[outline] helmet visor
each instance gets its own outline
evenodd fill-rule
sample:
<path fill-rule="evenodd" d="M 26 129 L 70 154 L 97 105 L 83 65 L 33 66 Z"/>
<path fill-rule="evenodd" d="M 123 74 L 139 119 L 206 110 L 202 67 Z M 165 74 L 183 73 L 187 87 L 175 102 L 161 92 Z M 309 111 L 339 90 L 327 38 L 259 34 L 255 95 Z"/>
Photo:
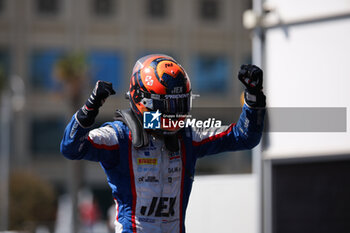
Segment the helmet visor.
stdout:
<path fill-rule="evenodd" d="M 142 91 L 140 91 L 140 93 L 142 98 L 141 102 L 148 108 L 155 111 L 158 110 L 164 114 L 186 114 L 190 111 L 192 99 L 191 92 L 184 94 L 176 94 L 162 95 L 146 93 Z"/>
<path fill-rule="evenodd" d="M 153 110 L 158 110 L 163 113 L 170 114 L 186 114 L 190 111 L 191 103 L 191 95 L 189 94 L 186 96 L 177 98 L 157 99 L 153 99 Z"/>

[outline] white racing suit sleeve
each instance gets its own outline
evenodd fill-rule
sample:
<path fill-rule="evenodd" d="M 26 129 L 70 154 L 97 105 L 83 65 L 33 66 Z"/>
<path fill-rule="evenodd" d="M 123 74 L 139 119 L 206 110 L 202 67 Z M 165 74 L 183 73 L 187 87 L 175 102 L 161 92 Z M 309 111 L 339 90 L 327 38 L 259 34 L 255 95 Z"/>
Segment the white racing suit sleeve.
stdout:
<path fill-rule="evenodd" d="M 91 130 L 91 129 L 82 127 L 76 119 L 74 115 L 65 130 L 60 149 L 62 153 L 66 158 L 76 160 L 83 159 L 93 161 L 101 162 L 109 166 L 112 166 L 117 164 L 119 160 L 119 144 L 117 134 L 113 128 L 109 125 L 105 125 L 99 128 Z"/>

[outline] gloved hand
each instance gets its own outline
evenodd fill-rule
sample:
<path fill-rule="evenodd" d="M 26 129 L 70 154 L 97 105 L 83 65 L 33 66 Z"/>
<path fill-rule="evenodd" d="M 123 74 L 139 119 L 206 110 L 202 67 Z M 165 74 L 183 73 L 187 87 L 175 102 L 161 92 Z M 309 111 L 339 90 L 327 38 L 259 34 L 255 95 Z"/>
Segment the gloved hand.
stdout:
<path fill-rule="evenodd" d="M 263 87 L 262 85 L 263 83 L 263 71 L 258 67 L 254 65 L 242 65 L 238 74 L 238 79 L 244 84 L 246 88 L 245 93 L 244 95 L 246 104 L 247 104 L 251 107 L 265 107 L 266 105 L 266 98 L 262 91 Z"/>
<path fill-rule="evenodd" d="M 116 92 L 113 90 L 112 83 L 107 82 L 98 80 L 95 86 L 95 87 L 90 96 L 83 107 L 77 112 L 76 117 L 80 124 L 84 127 L 89 127 L 93 124 L 98 113 L 99 109 L 103 104 L 108 96 L 116 94 Z"/>

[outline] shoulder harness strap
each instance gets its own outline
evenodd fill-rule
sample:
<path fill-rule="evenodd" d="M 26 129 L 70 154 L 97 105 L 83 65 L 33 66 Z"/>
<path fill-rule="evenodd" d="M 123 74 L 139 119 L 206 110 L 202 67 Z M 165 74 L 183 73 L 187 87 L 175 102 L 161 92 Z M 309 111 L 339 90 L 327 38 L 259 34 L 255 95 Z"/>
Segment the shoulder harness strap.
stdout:
<path fill-rule="evenodd" d="M 132 143 L 135 148 L 138 149 L 148 145 L 149 141 L 149 136 L 148 134 L 143 128 L 141 120 L 137 117 L 135 115 L 131 109 L 121 110 L 117 109 L 115 115 L 114 120 L 120 121 L 127 125 L 132 135 Z M 177 152 L 179 149 L 178 139 L 177 134 L 163 134 L 163 133 L 158 136 L 162 136 L 166 147 L 169 151 L 173 152 Z M 154 133 L 158 134 L 157 132 Z"/>
<path fill-rule="evenodd" d="M 121 110 L 116 110 L 116 111 L 114 119 L 122 122 L 127 125 L 132 135 L 132 143 L 134 147 L 138 149 L 140 148 L 148 145 L 148 136 L 147 132 L 143 129 L 141 121 L 134 114 L 131 109 Z"/>

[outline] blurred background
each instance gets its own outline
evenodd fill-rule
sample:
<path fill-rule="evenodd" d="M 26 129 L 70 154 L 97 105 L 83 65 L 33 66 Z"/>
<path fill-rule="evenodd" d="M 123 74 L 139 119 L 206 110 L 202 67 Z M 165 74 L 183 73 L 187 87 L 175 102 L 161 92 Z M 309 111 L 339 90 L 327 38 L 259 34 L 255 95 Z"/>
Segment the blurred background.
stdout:
<path fill-rule="evenodd" d="M 112 119 L 115 108 L 128 108 L 128 101 L 124 99 L 132 67 L 138 58 L 150 53 L 163 53 L 171 55 L 181 63 L 191 77 L 193 92 L 201 95 L 192 103 L 199 108 L 213 107 L 224 113 L 231 107 L 240 108 L 243 88 L 235 77 L 242 63 L 254 63 L 264 68 L 264 91 L 267 96 L 268 114 L 262 143 L 252 151 L 221 154 L 198 160 L 197 172 L 187 214 L 186 224 L 188 232 L 293 233 L 335 233 L 350 233 L 350 136 L 348 128 L 350 97 L 348 88 L 350 84 L 350 0 L 175 0 L 26 0 L 0 0 L 0 91 L 1 95 L 0 170 L 0 231 L 12 230 L 17 232 L 58 233 L 113 232 L 110 219 L 114 220 L 113 200 L 103 172 L 98 163 L 82 161 L 67 161 L 58 151 L 65 125 L 73 114 L 85 101 L 97 80 L 102 79 L 111 82 L 118 93 L 106 102 L 97 119 L 96 126 Z"/>
<path fill-rule="evenodd" d="M 1 206 L 2 216 L 0 229 L 46 232 L 69 232 L 69 224 L 73 224 L 72 232 L 108 232 L 108 211 L 113 202 L 110 190 L 103 172 L 98 163 L 68 161 L 59 153 L 59 146 L 65 126 L 74 112 L 81 107 L 89 95 L 96 81 L 100 79 L 112 82 L 117 94 L 108 100 L 98 116 L 96 126 L 103 122 L 112 120 L 116 108 L 128 108 L 128 101 L 123 97 L 128 88 L 132 67 L 138 58 L 150 53 L 164 53 L 172 56 L 180 62 L 191 78 L 194 93 L 202 95 L 193 104 L 198 107 L 240 107 L 240 96 L 243 89 L 235 78 L 241 63 L 252 63 L 250 30 L 243 29 L 242 16 L 244 11 L 252 8 L 252 1 L 248 0 L 138 0 L 0 0 L 0 81 L 2 118 L 1 135 L 2 194 L 6 195 L 9 186 L 9 197 L 3 197 Z M 251 152 L 225 153 L 198 161 L 197 174 L 248 174 L 252 172 L 251 160 Z"/>

